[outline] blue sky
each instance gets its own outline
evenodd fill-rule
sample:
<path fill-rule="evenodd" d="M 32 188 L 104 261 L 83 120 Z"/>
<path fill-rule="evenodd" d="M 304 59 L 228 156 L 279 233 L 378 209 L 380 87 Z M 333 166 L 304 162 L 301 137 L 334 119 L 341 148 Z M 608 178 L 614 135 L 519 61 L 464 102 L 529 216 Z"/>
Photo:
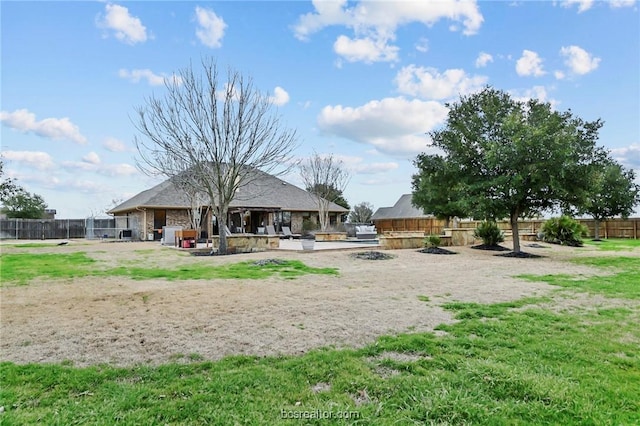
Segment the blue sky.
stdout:
<path fill-rule="evenodd" d="M 427 132 L 445 123 L 447 110 L 445 105 L 488 84 L 520 98 L 535 97 L 551 103 L 559 110 L 569 110 L 586 120 L 604 119 L 599 142 L 611 150 L 613 156 L 640 175 L 640 22 L 637 1 L 465 1 L 365 1 L 82 2 L 1 2 L 1 148 L 6 173 L 27 190 L 42 195 L 50 208 L 58 210 L 57 218 L 79 218 L 102 214 L 116 200 L 124 200 L 159 182 L 140 173 L 136 168 L 134 109 L 144 104 L 145 97 L 163 94 L 163 80 L 193 62 L 196 67 L 202 57 L 213 57 L 222 68 L 229 66 L 253 78 L 259 89 L 270 94 L 283 122 L 299 134 L 296 157 L 302 159 L 315 152 L 337 155 L 353 174 L 344 194 L 352 206 L 366 200 L 376 208 L 391 206 L 402 194 L 411 192 L 412 161 L 419 152 L 429 152 Z M 286 177 L 289 182 L 302 186 L 296 173 Z"/>

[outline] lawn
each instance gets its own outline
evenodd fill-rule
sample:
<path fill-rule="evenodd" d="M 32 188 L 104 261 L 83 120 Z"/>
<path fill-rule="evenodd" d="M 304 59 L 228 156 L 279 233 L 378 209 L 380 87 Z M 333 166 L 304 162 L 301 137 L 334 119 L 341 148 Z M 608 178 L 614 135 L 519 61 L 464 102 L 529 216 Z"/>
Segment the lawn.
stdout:
<path fill-rule="evenodd" d="M 2 277 L 2 285 L 25 285 L 31 280 L 38 277 L 46 277 L 52 279 L 68 279 L 89 276 L 101 277 L 112 276 L 123 276 L 138 280 L 162 278 L 167 280 L 210 279 L 218 278 L 227 279 L 263 279 L 273 275 L 277 275 L 287 278 L 292 278 L 305 274 L 314 274 L 337 275 L 338 271 L 334 268 L 316 268 L 310 267 L 298 260 L 285 260 L 256 264 L 252 262 L 240 262 L 217 266 L 196 264 L 179 266 L 172 268 L 135 266 L 135 262 L 126 266 L 108 267 L 101 264 L 83 252 L 61 254 L 53 253 L 19 253 L 5 254 L 1 255 Z"/>
<path fill-rule="evenodd" d="M 0 423 L 9 425 L 38 424 L 293 424 L 292 419 L 303 419 L 303 424 L 368 424 L 383 425 L 428 424 L 559 424 L 628 425 L 640 423 L 640 379 L 638 279 L 638 257 L 627 256 L 574 260 L 602 269 L 606 277 L 527 275 L 526 280 L 542 280 L 558 286 L 558 291 L 548 295 L 501 303 L 446 302 L 443 306 L 455 315 L 459 322 L 438 327 L 437 333 L 411 333 L 382 337 L 361 349 L 318 349 L 299 356 L 263 357 L 233 356 L 215 362 L 205 361 L 197 354 L 186 353 L 176 356 L 175 362 L 155 367 L 141 365 L 123 368 L 101 365 L 79 368 L 68 363 L 15 365 L 7 362 L 0 364 Z M 606 295 L 605 302 L 577 304 L 564 308 L 561 301 L 574 298 L 578 291 L 585 297 Z M 433 303 L 430 297 L 419 295 L 420 303 Z"/>

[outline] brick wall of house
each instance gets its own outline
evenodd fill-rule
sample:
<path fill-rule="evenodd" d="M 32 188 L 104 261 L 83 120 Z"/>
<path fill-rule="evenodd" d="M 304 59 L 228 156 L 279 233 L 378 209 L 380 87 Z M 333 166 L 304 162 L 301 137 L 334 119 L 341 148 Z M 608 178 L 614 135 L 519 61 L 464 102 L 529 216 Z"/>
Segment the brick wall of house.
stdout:
<path fill-rule="evenodd" d="M 180 226 L 184 229 L 188 229 L 192 227 L 191 226 L 188 211 L 183 209 L 184 210 L 167 210 L 166 217 L 166 226 Z"/>

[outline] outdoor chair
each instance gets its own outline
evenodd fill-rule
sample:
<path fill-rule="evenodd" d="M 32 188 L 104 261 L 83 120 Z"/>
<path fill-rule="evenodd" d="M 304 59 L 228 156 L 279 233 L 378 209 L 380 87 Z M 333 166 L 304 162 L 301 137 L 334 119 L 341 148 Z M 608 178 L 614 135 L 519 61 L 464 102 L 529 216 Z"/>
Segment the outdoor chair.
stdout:
<path fill-rule="evenodd" d="M 276 231 L 275 232 L 275 227 L 272 225 L 267 225 L 266 227 L 266 231 L 267 235 L 272 236 L 276 236 L 278 235 Z"/>
<path fill-rule="evenodd" d="M 283 226 L 282 229 L 282 234 L 281 238 L 296 239 L 301 237 L 301 235 L 299 234 L 293 234 L 288 226 Z"/>

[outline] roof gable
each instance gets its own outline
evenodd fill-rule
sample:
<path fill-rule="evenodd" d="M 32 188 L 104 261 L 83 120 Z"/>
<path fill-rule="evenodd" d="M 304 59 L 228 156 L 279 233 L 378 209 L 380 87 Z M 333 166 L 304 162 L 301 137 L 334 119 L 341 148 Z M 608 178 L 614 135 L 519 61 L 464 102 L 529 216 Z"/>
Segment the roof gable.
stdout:
<path fill-rule="evenodd" d="M 412 203 L 412 194 L 403 194 L 398 200 L 393 207 L 384 207 L 377 209 L 371 220 L 391 219 L 419 218 L 432 217 L 424 214 L 422 210 L 415 207 Z"/>
<path fill-rule="evenodd" d="M 239 188 L 239 189 L 229 208 L 266 208 L 279 209 L 287 211 L 317 211 L 318 209 L 315 196 L 305 190 L 267 173 L 257 170 L 253 170 L 258 175 L 253 177 L 249 183 Z M 110 210 L 110 214 L 118 213 L 145 208 L 161 208 L 182 209 L 191 207 L 190 201 L 184 192 L 173 184 L 170 178 L 147 190 L 143 191 Z M 332 212 L 346 213 L 350 210 L 331 202 L 328 210 Z"/>

